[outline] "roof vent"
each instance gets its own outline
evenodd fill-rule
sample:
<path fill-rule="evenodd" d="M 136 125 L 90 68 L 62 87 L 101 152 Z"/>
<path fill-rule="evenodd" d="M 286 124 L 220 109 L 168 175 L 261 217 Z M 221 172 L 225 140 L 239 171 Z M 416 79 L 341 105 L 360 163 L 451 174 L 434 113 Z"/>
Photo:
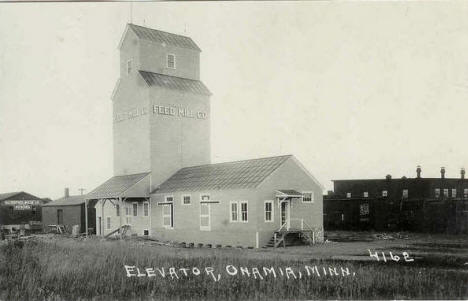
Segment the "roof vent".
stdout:
<path fill-rule="evenodd" d="M 391 180 L 392 178 L 393 177 L 389 174 L 387 175 L 386 176 L 386 180 Z"/>
<path fill-rule="evenodd" d="M 441 179 L 445 179 L 445 167 L 441 167 L 440 171 L 441 175 Z"/>
<path fill-rule="evenodd" d="M 465 175 L 465 168 L 462 167 L 460 172 L 461 176 L 461 179 L 464 179 Z"/>

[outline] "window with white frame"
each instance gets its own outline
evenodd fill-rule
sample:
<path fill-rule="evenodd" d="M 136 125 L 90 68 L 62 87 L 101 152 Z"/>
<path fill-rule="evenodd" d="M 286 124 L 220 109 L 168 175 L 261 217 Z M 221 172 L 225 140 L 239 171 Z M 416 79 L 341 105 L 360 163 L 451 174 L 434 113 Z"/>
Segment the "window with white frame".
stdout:
<path fill-rule="evenodd" d="M 132 60 L 128 60 L 127 63 L 127 75 L 129 75 L 132 71 Z"/>
<path fill-rule="evenodd" d="M 133 216 L 136 216 L 134 217 L 138 216 L 138 203 L 134 203 L 132 204 L 133 212 Z"/>
<path fill-rule="evenodd" d="M 437 188 L 435 190 L 435 198 L 439 198 L 440 196 L 440 190 L 441 189 Z"/>
<path fill-rule="evenodd" d="M 165 196 L 165 202 L 173 202 L 174 199 L 173 196 Z"/>
<path fill-rule="evenodd" d="M 404 198 L 408 198 L 408 189 L 403 189 L 402 193 L 402 197 Z"/>
<path fill-rule="evenodd" d="M 273 222 L 273 201 L 265 201 L 264 206 L 265 214 L 264 218 L 266 223 L 267 222 Z"/>
<path fill-rule="evenodd" d="M 116 216 L 120 216 L 120 207 L 118 203 L 116 206 Z"/>
<path fill-rule="evenodd" d="M 176 58 L 174 54 L 168 54 L 167 57 L 167 68 L 176 69 Z"/>
<path fill-rule="evenodd" d="M 182 204 L 185 205 L 190 205 L 191 203 L 191 196 L 189 195 L 182 195 Z"/>
<path fill-rule="evenodd" d="M 366 199 L 368 196 L 368 192 L 364 192 L 363 195 Z"/>
<path fill-rule="evenodd" d="M 348 192 L 346 195 L 347 198 L 351 198 L 351 192 Z"/>
<path fill-rule="evenodd" d="M 303 192 L 302 195 L 303 196 L 302 201 L 305 203 L 313 203 L 314 199 L 314 193 L 311 191 L 306 191 L 308 192 Z"/>
<path fill-rule="evenodd" d="M 465 188 L 464 191 L 464 198 L 468 198 L 468 188 Z"/>
<path fill-rule="evenodd" d="M 230 221 L 233 222 L 238 222 L 238 203 L 233 201 L 231 201 L 230 204 Z"/>
<path fill-rule="evenodd" d="M 111 218 L 109 217 L 107 217 L 107 221 L 106 225 L 108 230 L 112 229 L 111 228 Z"/>
<path fill-rule="evenodd" d="M 389 196 L 388 195 L 388 191 L 387 190 L 383 190 L 382 192 L 382 196 L 385 197 Z"/>
<path fill-rule="evenodd" d="M 449 191 L 448 193 L 448 189 L 444 189 L 443 191 L 444 193 L 444 197 L 448 197 Z"/>
<path fill-rule="evenodd" d="M 241 221 L 244 222 L 248 222 L 248 202 L 244 201 L 241 201 L 240 203 L 241 215 L 240 213 Z"/>
<path fill-rule="evenodd" d="M 457 191 L 454 187 L 451 191 L 451 195 L 453 199 L 454 198 L 456 197 Z"/>
<path fill-rule="evenodd" d="M 149 204 L 148 202 L 144 202 L 143 205 L 143 210 L 144 216 L 148 216 L 149 214 Z"/>

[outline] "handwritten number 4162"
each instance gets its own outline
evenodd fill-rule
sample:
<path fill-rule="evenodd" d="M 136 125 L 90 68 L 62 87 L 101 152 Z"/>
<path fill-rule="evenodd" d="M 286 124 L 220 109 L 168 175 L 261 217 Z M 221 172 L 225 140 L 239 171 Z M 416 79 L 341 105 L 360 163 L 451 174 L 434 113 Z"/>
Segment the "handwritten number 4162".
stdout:
<path fill-rule="evenodd" d="M 384 262 L 386 262 L 392 260 L 396 262 L 398 262 L 402 259 L 400 256 L 392 254 L 392 252 L 389 252 L 388 256 L 388 260 L 384 252 L 380 252 L 381 256 L 380 257 L 378 252 L 372 252 L 371 250 L 367 250 L 369 251 L 369 255 L 370 257 L 374 257 L 377 261 L 379 261 L 381 257 Z M 414 258 L 410 258 L 410 254 L 409 256 L 408 252 L 402 252 L 403 260 L 406 262 L 413 262 L 414 260 Z"/>

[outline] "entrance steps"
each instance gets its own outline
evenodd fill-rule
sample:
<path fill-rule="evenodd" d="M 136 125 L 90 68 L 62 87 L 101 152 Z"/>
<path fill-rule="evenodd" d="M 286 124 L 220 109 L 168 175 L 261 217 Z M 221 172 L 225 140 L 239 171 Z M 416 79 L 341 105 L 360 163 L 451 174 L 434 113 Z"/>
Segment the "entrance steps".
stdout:
<path fill-rule="evenodd" d="M 309 230 L 283 230 L 279 231 L 275 231 L 272 237 L 269 241 L 263 248 L 275 247 L 273 248 L 290 246 L 307 245 L 311 245 L 315 243 L 313 231 Z"/>

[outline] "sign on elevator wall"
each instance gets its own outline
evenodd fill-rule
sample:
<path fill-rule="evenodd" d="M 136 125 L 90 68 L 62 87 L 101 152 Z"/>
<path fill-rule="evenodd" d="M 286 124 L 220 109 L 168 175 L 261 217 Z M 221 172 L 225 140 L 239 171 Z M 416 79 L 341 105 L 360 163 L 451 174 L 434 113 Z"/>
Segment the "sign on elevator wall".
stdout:
<path fill-rule="evenodd" d="M 207 119 L 207 113 L 200 111 L 195 111 L 190 109 L 189 107 L 169 106 L 155 104 L 152 108 L 153 115 L 162 115 L 176 117 L 184 118 L 203 119 Z M 119 113 L 114 116 L 114 122 L 117 123 L 123 121 L 137 118 L 144 115 L 147 115 L 149 110 L 145 107 L 141 108 L 136 108 L 129 111 L 123 113 Z"/>

